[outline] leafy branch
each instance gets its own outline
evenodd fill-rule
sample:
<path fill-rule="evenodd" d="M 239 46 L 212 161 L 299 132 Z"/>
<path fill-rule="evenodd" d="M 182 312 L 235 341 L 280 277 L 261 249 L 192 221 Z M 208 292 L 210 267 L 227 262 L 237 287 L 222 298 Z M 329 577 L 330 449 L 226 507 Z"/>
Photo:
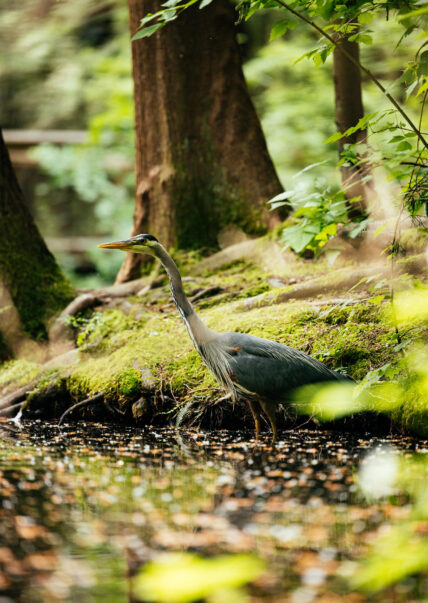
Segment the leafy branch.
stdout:
<path fill-rule="evenodd" d="M 363 65 L 344 48 L 340 43 L 340 41 L 336 40 L 330 34 L 311 19 L 293 8 L 283 0 L 274 0 L 276 4 L 281 5 L 295 16 L 308 24 L 317 31 L 324 37 L 340 52 L 350 61 L 354 64 L 370 78 L 403 117 L 425 147 L 428 148 L 428 142 L 420 131 L 400 105 L 370 70 Z"/>

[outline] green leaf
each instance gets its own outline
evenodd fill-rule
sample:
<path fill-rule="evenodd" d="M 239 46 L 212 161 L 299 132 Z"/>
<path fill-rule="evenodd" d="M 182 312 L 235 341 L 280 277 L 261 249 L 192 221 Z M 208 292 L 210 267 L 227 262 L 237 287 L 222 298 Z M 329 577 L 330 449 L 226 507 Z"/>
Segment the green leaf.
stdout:
<path fill-rule="evenodd" d="M 199 9 L 203 9 L 204 8 L 210 4 L 211 4 L 213 0 L 201 0 L 199 7 Z"/>
<path fill-rule="evenodd" d="M 275 203 L 280 201 L 284 201 L 288 200 L 289 196 L 293 194 L 295 192 L 292 190 L 287 190 L 289 191 L 285 191 L 277 195 L 268 201 L 268 203 Z"/>
<path fill-rule="evenodd" d="M 396 135 L 387 142 L 389 143 L 393 143 L 401 141 L 405 138 L 404 137 L 403 135 Z"/>
<path fill-rule="evenodd" d="M 357 224 L 355 228 L 348 234 L 349 237 L 353 239 L 357 237 L 366 227 L 370 221 L 370 218 L 365 218 L 367 219 L 363 220 Z"/>
<path fill-rule="evenodd" d="M 284 229 L 282 235 L 281 241 L 291 248 L 297 253 L 301 253 L 313 239 L 313 233 L 307 233 L 303 231 L 301 225 L 296 225 Z"/>
<path fill-rule="evenodd" d="M 323 228 L 323 232 L 326 234 L 330 236 L 335 236 L 337 233 L 337 224 L 335 223 L 331 223 L 333 224 L 329 224 Z"/>
<path fill-rule="evenodd" d="M 162 3 L 162 6 L 166 8 L 174 8 L 179 4 L 181 0 L 167 0 L 166 2 Z"/>
<path fill-rule="evenodd" d="M 160 29 L 166 24 L 164 23 L 158 23 L 151 26 L 142 29 L 135 34 L 131 39 L 131 41 L 135 41 L 142 38 L 149 37 L 159 30 Z"/>
<path fill-rule="evenodd" d="M 380 226 L 379 226 L 374 233 L 373 238 L 377 238 L 382 232 L 384 232 L 388 225 L 384 224 Z"/>
<path fill-rule="evenodd" d="M 205 599 L 227 589 L 237 588 L 257 578 L 265 569 L 264 562 L 250 554 L 225 555 L 210 559 L 206 559 L 190 553 L 169 553 L 145 565 L 135 580 L 135 594 L 139 599 L 154 601 L 160 603 L 189 603 L 193 601 Z"/>
<path fill-rule="evenodd" d="M 428 51 L 425 51 L 421 53 L 419 61 L 418 70 L 418 74 L 422 76 L 428 76 Z"/>
<path fill-rule="evenodd" d="M 329 21 L 334 11 L 335 5 L 336 0 L 327 0 L 324 2 L 319 4 L 318 7 L 318 13 L 325 21 Z"/>
<path fill-rule="evenodd" d="M 359 20 L 360 24 L 369 24 L 372 20 L 374 16 L 374 13 L 369 11 L 365 13 L 361 13 L 359 16 Z"/>
<path fill-rule="evenodd" d="M 403 14 L 399 16 L 398 20 L 402 21 L 408 18 L 412 18 L 418 16 L 428 13 L 428 7 L 423 7 L 423 8 Z"/>
<path fill-rule="evenodd" d="M 159 13 L 148 13 L 141 19 L 140 23 L 140 27 L 159 17 Z"/>
<path fill-rule="evenodd" d="M 397 146 L 397 151 L 404 151 L 412 149 L 412 146 L 408 141 L 404 140 Z"/>
<path fill-rule="evenodd" d="M 373 43 L 373 39 L 370 35 L 366 34 L 359 34 L 358 37 L 358 42 L 361 43 L 368 45 L 374 44 Z"/>
<path fill-rule="evenodd" d="M 326 144 L 338 141 L 340 139 L 346 134 L 343 133 L 337 132 L 331 136 L 325 140 L 324 139 L 324 144 Z"/>
<path fill-rule="evenodd" d="M 293 21 L 288 19 L 283 19 L 274 24 L 270 34 L 270 42 L 280 37 L 285 34 L 287 30 L 293 29 L 297 26 L 297 21 Z"/>
<path fill-rule="evenodd" d="M 417 97 L 421 94 L 425 92 L 428 88 L 428 79 L 426 82 L 421 85 L 416 96 Z"/>
<path fill-rule="evenodd" d="M 316 67 L 318 67 L 323 64 L 324 61 L 325 63 L 325 58 L 323 58 L 323 56 L 322 52 L 316 52 L 312 57 L 312 59 Z"/>

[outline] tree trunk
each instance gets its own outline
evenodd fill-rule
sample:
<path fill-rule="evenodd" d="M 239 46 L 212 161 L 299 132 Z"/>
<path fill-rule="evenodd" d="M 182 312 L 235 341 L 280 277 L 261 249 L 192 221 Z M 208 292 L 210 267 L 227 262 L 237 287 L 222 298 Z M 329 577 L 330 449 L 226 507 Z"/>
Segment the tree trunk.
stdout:
<path fill-rule="evenodd" d="M 333 68 L 335 95 L 336 125 L 341 134 L 351 127 L 355 126 L 364 115 L 361 84 L 361 70 L 341 52 L 339 47 L 336 47 L 333 53 Z M 361 200 L 350 205 L 349 217 L 361 217 L 367 209 L 369 201 L 372 195 L 372 190 L 368 182 L 361 182 L 369 173 L 369 168 L 358 166 L 341 166 L 342 185 L 346 190 L 346 197 L 349 199 L 360 196 Z M 357 130 L 354 134 L 340 139 L 338 145 L 339 156 L 347 144 L 366 142 L 366 130 Z M 359 60 L 359 46 L 357 42 L 352 42 L 344 37 L 340 42 L 340 46 L 356 59 Z"/>
<path fill-rule="evenodd" d="M 54 258 L 47 248 L 26 206 L 11 163 L 7 149 L 0 130 L 0 293 L 3 287 L 6 291 L 2 299 L 10 299 L 16 309 L 23 329 L 30 336 L 41 340 L 46 339 L 47 334 L 45 322 L 49 317 L 65 305 L 72 297 L 73 290 L 62 274 Z M 7 314 L 9 308 L 3 307 L 3 311 Z"/>
<path fill-rule="evenodd" d="M 279 214 L 269 211 L 266 201 L 280 192 L 282 188 L 268 153 L 261 126 L 249 96 L 242 70 L 234 23 L 235 12 L 226 0 L 217 0 L 201 11 L 197 5 L 185 11 L 180 17 L 152 36 L 133 42 L 132 47 L 136 132 L 136 197 L 133 234 L 148 232 L 157 236 L 164 245 L 183 248 L 212 247 L 217 245 L 217 234 L 223 226 L 232 223 L 241 227 L 249 234 L 259 234 L 280 222 Z M 142 16 L 160 9 L 160 0 L 129 0 L 131 36 L 135 34 Z M 141 256 L 129 254 L 118 276 L 118 282 L 138 276 Z"/>

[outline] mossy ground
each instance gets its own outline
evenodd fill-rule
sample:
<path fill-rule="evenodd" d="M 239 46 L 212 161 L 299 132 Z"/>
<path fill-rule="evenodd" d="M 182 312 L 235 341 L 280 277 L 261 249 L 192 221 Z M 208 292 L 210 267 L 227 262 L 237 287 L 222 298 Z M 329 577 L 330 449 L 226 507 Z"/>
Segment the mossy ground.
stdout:
<path fill-rule="evenodd" d="M 171 300 L 166 277 L 163 284 L 142 297 L 128 298 L 125 311 L 119 307 L 98 308 L 75 321 L 80 360 L 72 370 L 50 372 L 35 393 L 39 399 L 44 387 L 48 389 L 57 382 L 59 391 L 66 391 L 73 401 L 104 391 L 108 400 L 117 402 L 121 408 L 129 407 L 143 395 L 160 400 L 168 396 L 176 410 L 194 398 L 205 404 L 219 400 L 224 394 L 193 348 L 185 328 Z M 199 315 L 210 328 L 220 331 L 240 331 L 280 342 L 310 354 L 332 368 L 345 372 L 358 381 L 370 371 L 394 360 L 397 354 L 394 348 L 397 342 L 394 327 L 385 317 L 384 308 L 389 302 L 374 303 L 370 291 L 365 291 L 365 301 L 346 293 L 346 302 L 339 303 L 326 297 L 255 307 L 242 311 L 242 300 L 263 293 L 276 291 L 269 278 L 275 275 L 248 261 L 236 261 L 216 271 L 207 271 L 199 276 L 185 278 L 185 290 L 191 296 L 213 287 L 222 288 L 215 295 L 200 299 L 194 304 Z M 27 361 L 10 361 L 0 369 L 0 386 L 13 382 L 17 386 L 32 380 L 38 374 L 39 366 Z M 407 425 L 413 424 L 412 413 L 419 416 L 421 412 L 416 403 L 401 408 L 402 422 Z M 187 264 L 183 255 L 178 257 L 183 276 L 191 275 L 198 258 L 191 253 Z M 148 371 L 153 376 L 150 386 L 146 385 Z M 308 264 L 303 261 L 303 273 Z"/>

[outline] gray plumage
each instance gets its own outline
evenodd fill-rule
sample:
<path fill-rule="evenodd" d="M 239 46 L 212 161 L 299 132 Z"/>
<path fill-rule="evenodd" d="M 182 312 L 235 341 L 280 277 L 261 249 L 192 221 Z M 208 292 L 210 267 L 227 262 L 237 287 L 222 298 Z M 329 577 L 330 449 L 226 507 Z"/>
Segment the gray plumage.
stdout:
<path fill-rule="evenodd" d="M 318 382 L 352 380 L 348 377 L 330 369 L 317 360 L 300 351 L 282 344 L 250 335 L 233 332 L 217 333 L 208 328 L 198 317 L 184 292 L 180 273 L 172 258 L 158 241 L 151 235 L 141 234 L 127 240 L 104 244 L 99 247 L 119 249 L 136 253 L 147 253 L 158 258 L 168 274 L 172 296 L 183 320 L 193 344 L 206 365 L 234 399 L 242 397 L 248 402 L 254 418 L 257 438 L 260 431 L 260 414 L 263 409 L 272 424 L 274 445 L 276 435 L 276 425 L 275 410 L 276 404 L 289 398 L 290 393 L 297 387 Z"/>
<path fill-rule="evenodd" d="M 199 349 L 203 358 L 205 354 L 210 355 L 206 348 L 213 345 L 217 348 L 222 347 L 227 354 L 228 372 L 233 385 L 226 383 L 227 388 L 233 387 L 232 395 L 237 398 L 241 392 L 256 394 L 260 396 L 274 399 L 279 402 L 288 400 L 290 392 L 300 386 L 315 382 L 349 380 L 349 378 L 328 368 L 324 364 L 300 351 L 285 345 L 265 339 L 246 334 L 228 332 L 219 335 L 216 339 Z"/>

